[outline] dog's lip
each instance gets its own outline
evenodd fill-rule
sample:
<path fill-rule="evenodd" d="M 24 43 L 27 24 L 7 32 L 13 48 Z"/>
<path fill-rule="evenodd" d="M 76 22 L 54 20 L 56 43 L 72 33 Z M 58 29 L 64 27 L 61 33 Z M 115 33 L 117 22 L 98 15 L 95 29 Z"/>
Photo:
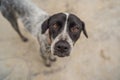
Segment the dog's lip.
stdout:
<path fill-rule="evenodd" d="M 61 57 L 66 57 L 66 55 L 62 55 L 56 54 L 56 56 Z"/>
<path fill-rule="evenodd" d="M 56 53 L 53 54 L 59 57 L 67 57 L 71 55 L 69 54 L 64 54 L 60 53 L 62 54 L 58 53 L 54 52 Z"/>

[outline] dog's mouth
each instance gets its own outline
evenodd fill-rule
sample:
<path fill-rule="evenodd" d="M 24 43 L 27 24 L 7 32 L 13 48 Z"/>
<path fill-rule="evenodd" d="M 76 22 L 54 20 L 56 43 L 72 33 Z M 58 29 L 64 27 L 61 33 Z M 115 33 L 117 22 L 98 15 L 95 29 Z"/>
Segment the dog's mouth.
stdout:
<path fill-rule="evenodd" d="M 62 52 L 54 51 L 54 55 L 60 57 L 66 57 L 70 56 L 70 52 Z"/>

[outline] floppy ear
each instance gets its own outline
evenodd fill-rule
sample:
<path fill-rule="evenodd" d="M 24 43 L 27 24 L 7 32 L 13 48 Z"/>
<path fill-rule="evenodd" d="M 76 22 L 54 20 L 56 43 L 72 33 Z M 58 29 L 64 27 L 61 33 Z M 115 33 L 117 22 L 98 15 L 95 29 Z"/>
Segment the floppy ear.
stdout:
<path fill-rule="evenodd" d="M 86 37 L 87 38 L 88 38 L 87 31 L 86 31 L 84 22 L 82 22 L 82 27 L 83 33 Z"/>
<path fill-rule="evenodd" d="M 45 20 L 42 24 L 42 28 L 41 26 L 42 30 L 42 34 L 44 34 L 49 27 L 49 19 Z"/>

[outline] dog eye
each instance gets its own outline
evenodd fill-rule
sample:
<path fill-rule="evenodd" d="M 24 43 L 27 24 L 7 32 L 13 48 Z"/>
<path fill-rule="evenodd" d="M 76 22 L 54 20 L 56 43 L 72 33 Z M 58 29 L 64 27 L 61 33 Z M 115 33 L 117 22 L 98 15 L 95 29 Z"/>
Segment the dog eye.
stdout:
<path fill-rule="evenodd" d="M 71 31 L 71 32 L 75 33 L 79 32 L 79 28 L 75 26 L 70 29 Z"/>
<path fill-rule="evenodd" d="M 58 30 L 59 29 L 59 25 L 55 23 L 53 26 L 54 31 L 55 30 Z"/>

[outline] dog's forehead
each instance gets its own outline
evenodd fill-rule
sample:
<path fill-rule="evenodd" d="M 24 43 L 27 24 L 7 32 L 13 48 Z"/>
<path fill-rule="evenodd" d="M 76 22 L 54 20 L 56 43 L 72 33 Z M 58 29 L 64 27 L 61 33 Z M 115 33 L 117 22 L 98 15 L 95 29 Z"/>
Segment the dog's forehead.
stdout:
<path fill-rule="evenodd" d="M 65 16 L 65 13 L 57 13 L 53 15 L 51 16 L 53 17 L 60 17 Z"/>
<path fill-rule="evenodd" d="M 62 13 L 58 13 L 53 15 L 50 17 L 50 22 L 54 22 L 60 20 L 61 21 L 65 21 L 66 17 L 66 14 Z"/>
<path fill-rule="evenodd" d="M 68 21 L 69 23 L 73 23 L 73 22 L 78 25 L 81 26 L 82 25 L 82 21 L 80 20 L 81 19 L 76 16 L 77 15 L 71 14 L 69 14 Z"/>
<path fill-rule="evenodd" d="M 67 12 L 63 13 L 58 13 L 51 16 L 50 19 L 51 22 L 60 21 L 65 22 L 67 20 L 69 22 L 76 22 L 77 23 L 82 21 L 75 15 L 71 13 L 65 13 Z"/>

